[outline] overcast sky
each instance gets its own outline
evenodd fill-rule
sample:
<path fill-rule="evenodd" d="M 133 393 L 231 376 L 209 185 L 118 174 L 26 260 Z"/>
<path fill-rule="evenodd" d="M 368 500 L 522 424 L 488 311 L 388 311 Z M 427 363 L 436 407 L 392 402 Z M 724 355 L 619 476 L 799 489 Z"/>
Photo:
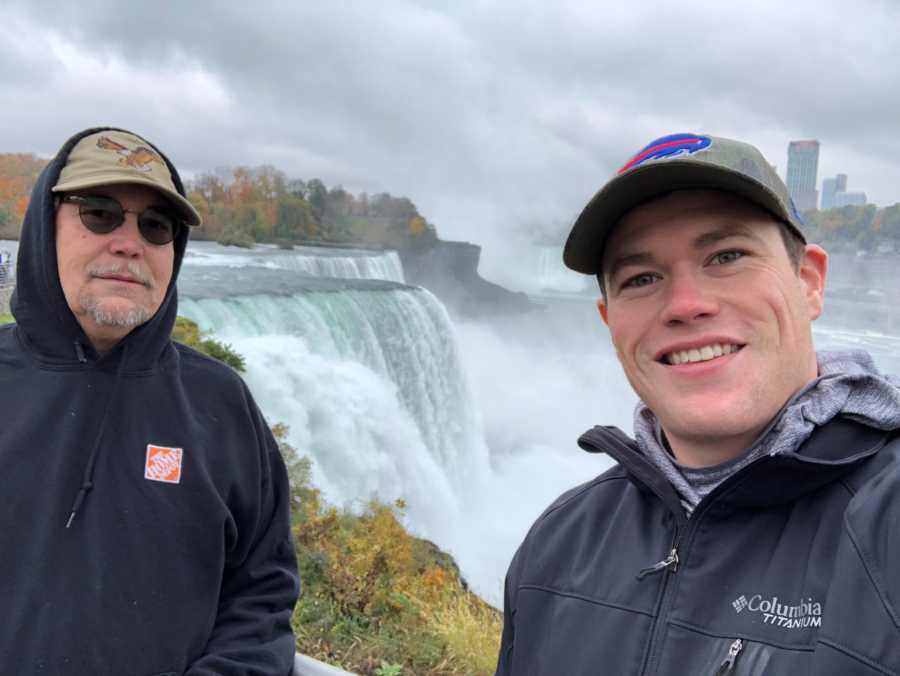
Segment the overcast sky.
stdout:
<path fill-rule="evenodd" d="M 408 195 L 445 238 L 469 239 L 493 248 L 513 234 L 519 240 L 536 231 L 563 231 L 598 187 L 634 152 L 657 136 L 684 131 L 736 137 L 758 145 L 783 176 L 789 139 L 818 138 L 822 144 L 818 179 L 847 172 L 850 190 L 863 190 L 880 206 L 900 202 L 900 2 L 765 1 L 743 2 L 443 2 L 206 2 L 6 2 L 0 9 L 0 152 L 25 151 L 51 156 L 74 131 L 103 123 L 132 129 L 160 146 L 187 177 L 220 166 L 273 164 L 293 177 L 316 178 L 354 190 Z"/>

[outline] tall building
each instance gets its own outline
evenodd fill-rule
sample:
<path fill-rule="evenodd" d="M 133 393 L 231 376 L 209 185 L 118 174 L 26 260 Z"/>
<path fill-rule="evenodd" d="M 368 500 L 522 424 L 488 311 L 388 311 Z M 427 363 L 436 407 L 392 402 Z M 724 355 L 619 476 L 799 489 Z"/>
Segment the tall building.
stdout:
<path fill-rule="evenodd" d="M 818 202 L 817 179 L 819 144 L 817 140 L 790 141 L 788 148 L 787 181 L 786 181 L 789 192 L 798 210 L 803 211 L 816 209 Z"/>
<path fill-rule="evenodd" d="M 837 178 L 825 178 L 822 185 L 821 202 L 821 209 L 825 210 L 834 207 L 834 196 L 836 192 L 836 188 Z"/>
<path fill-rule="evenodd" d="M 836 192 L 846 192 L 847 188 L 847 174 L 837 174 L 835 178 L 836 184 Z"/>

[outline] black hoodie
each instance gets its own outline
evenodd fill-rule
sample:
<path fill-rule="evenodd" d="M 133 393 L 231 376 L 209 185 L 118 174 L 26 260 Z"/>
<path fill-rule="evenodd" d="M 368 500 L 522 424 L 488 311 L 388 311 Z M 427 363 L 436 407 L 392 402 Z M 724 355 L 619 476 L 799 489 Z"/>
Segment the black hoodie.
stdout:
<path fill-rule="evenodd" d="M 102 356 L 96 353 L 66 303 L 57 273 L 54 197 L 51 191 L 72 148 L 82 137 L 101 130 L 91 128 L 70 139 L 39 177 L 23 224 L 12 310 L 17 323 L 0 330 L 0 674 L 175 676 L 289 674 L 295 647 L 289 620 L 299 587 L 290 532 L 287 476 L 276 443 L 244 383 L 231 369 L 169 339 L 177 311 L 176 280 L 189 236 L 184 227 L 176 240 L 173 278 L 159 312 Z M 152 446 L 182 450 L 178 483 L 153 480 Z M 178 191 L 184 192 L 177 170 L 166 160 Z"/>

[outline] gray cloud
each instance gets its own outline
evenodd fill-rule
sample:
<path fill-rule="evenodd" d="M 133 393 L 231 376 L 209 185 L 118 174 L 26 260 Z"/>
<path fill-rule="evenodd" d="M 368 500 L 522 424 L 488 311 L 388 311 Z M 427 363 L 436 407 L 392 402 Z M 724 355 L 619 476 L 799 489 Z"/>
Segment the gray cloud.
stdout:
<path fill-rule="evenodd" d="M 900 201 L 897 158 L 900 148 L 894 113 L 900 106 L 900 44 L 895 39 L 900 13 L 894 3 L 764 2 L 736 4 L 647 2 L 605 8 L 599 3 L 440 3 L 389 1 L 377 3 L 145 3 L 128 5 L 97 0 L 84 3 L 7 3 L 0 17 L 0 149 L 51 152 L 76 129 L 104 122 L 134 128 L 162 146 L 184 171 L 199 172 L 223 165 L 272 163 L 299 177 L 315 177 L 352 189 L 407 194 L 446 236 L 474 239 L 491 247 L 529 231 L 562 230 L 602 182 L 635 150 L 654 137 L 675 131 L 703 131 L 739 137 L 756 143 L 783 172 L 789 139 L 815 137 L 823 143 L 819 179 L 842 170 L 850 175 L 850 184 L 883 205 Z"/>

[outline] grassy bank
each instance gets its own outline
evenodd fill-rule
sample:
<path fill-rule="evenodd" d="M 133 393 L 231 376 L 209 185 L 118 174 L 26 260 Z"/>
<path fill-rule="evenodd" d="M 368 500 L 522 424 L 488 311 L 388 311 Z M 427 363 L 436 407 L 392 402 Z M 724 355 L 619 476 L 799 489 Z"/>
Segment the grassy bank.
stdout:
<path fill-rule="evenodd" d="M 286 427 L 276 425 L 273 429 L 291 469 L 294 530 L 303 591 L 293 617 L 299 652 L 357 673 L 379 676 L 406 674 L 493 674 L 502 626 L 501 614 L 468 590 L 453 559 L 430 542 L 410 535 L 401 523 L 406 505 L 401 501 L 391 505 L 372 501 L 359 515 L 328 505 L 309 479 L 310 462 L 284 443 Z"/>

